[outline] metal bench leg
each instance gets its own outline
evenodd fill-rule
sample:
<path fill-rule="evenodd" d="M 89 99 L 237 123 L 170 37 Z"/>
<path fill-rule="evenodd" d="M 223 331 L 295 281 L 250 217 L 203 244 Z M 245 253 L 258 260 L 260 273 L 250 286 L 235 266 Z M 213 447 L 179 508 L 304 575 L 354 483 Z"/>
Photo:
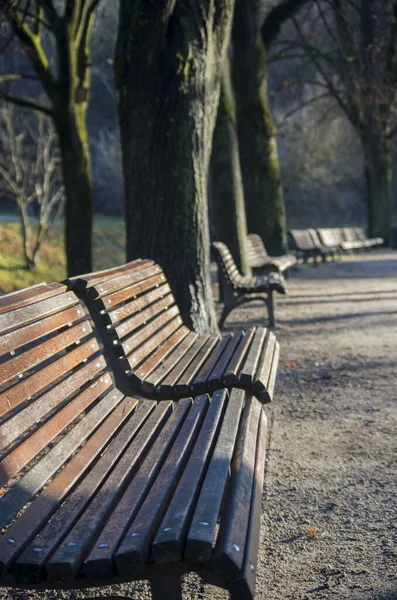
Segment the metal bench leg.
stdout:
<path fill-rule="evenodd" d="M 274 304 L 274 302 L 273 292 L 269 290 L 266 300 L 265 300 L 267 305 L 269 318 L 269 325 L 273 327 L 275 326 Z"/>
<path fill-rule="evenodd" d="M 224 305 L 221 316 L 218 323 L 219 328 L 223 328 L 222 327 L 228 315 L 235 307 L 235 304 L 234 306 L 230 306 Z"/>
<path fill-rule="evenodd" d="M 153 600 L 182 600 L 182 593 L 181 580 L 179 575 L 173 574 L 171 572 L 165 577 L 154 579 L 150 581 L 152 596 Z"/>

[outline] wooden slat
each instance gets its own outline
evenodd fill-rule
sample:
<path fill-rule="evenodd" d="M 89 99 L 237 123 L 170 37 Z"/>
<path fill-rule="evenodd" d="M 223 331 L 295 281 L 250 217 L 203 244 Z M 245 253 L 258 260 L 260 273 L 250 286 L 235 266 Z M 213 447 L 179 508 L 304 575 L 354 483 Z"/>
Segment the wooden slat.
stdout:
<path fill-rule="evenodd" d="M 0 374 L 0 385 L 5 383 L 11 380 L 17 376 L 21 378 L 26 371 L 35 369 L 39 365 L 82 339 L 92 333 L 92 327 L 88 322 L 84 322 L 67 329 L 67 330 L 52 337 L 39 345 L 36 345 L 25 352 L 12 357 L 7 361 L 2 363 Z"/>
<path fill-rule="evenodd" d="M 256 456 L 251 505 L 251 509 L 247 532 L 246 549 L 241 573 L 230 585 L 230 590 L 236 598 L 243 600 L 252 600 L 255 596 L 255 588 L 257 569 L 258 551 L 259 547 L 263 489 L 266 451 L 267 422 L 265 412 L 261 410 L 259 427 L 256 443 Z"/>
<path fill-rule="evenodd" d="M 0 314 L 29 305 L 33 305 L 40 301 L 60 294 L 67 289 L 65 285 L 57 283 L 48 284 L 40 283 L 28 288 L 7 294 L 0 297 Z"/>
<path fill-rule="evenodd" d="M 127 485 L 139 466 L 140 462 L 170 414 L 172 407 L 170 402 L 160 402 L 147 419 L 148 412 L 152 409 L 151 403 L 147 402 L 138 409 L 133 417 L 119 434 L 118 438 L 124 438 L 115 445 L 118 454 L 111 460 L 105 455 L 95 468 L 101 476 L 106 475 L 117 460 L 116 465 L 111 471 L 101 487 L 95 492 L 100 481 L 96 481 L 94 490 L 90 481 L 92 472 L 76 491 L 78 495 L 75 499 L 76 506 L 80 496 L 79 511 L 81 516 L 69 532 L 55 552 L 46 563 L 46 569 L 51 578 L 70 578 L 76 574 L 82 561 L 91 548 L 91 544 L 103 527 Z M 81 503 L 85 497 L 91 499 L 85 511 L 81 514 Z M 126 451 L 120 456 L 124 447 Z"/>
<path fill-rule="evenodd" d="M 268 392 L 268 383 L 272 365 L 275 346 L 276 344 L 276 339 L 273 332 L 269 331 L 264 344 L 262 352 L 261 361 L 253 383 L 253 391 L 255 395 L 260 396 L 261 400 L 269 402 L 271 399 Z"/>
<path fill-rule="evenodd" d="M 231 580 L 238 577 L 242 569 L 246 548 L 246 540 L 249 524 L 251 509 L 256 457 L 256 449 L 261 407 L 256 399 L 250 398 L 246 404 L 243 413 L 231 471 L 231 480 L 228 489 L 226 505 L 222 518 L 218 537 L 211 562 L 215 569 L 226 574 Z"/>
<path fill-rule="evenodd" d="M 45 317 L 45 313 L 40 316 L 40 320 L 31 324 L 5 334 L 0 336 L 0 353 L 3 354 L 15 350 L 29 342 L 30 343 L 63 327 L 82 318 L 82 309 L 80 304 L 66 309 L 61 312 Z"/>
<path fill-rule="evenodd" d="M 232 359 L 235 352 L 239 344 L 243 337 L 243 332 L 236 332 L 211 373 L 207 381 L 208 389 L 211 390 L 220 389 L 218 388 L 222 387 L 223 376 L 227 368 L 229 363 Z"/>
<path fill-rule="evenodd" d="M 248 348 L 249 348 L 255 333 L 256 329 L 252 328 L 244 332 L 243 338 L 242 338 L 236 351 L 227 366 L 227 369 L 223 377 L 223 380 L 226 385 L 235 385 L 238 381 L 238 374 L 240 369 L 243 362 L 247 356 Z"/>
<path fill-rule="evenodd" d="M 84 472 L 87 471 L 119 428 L 134 409 L 137 403 L 134 399 L 126 398 L 115 409 L 96 432 L 66 466 L 34 500 L 19 517 L 8 529 L 6 533 L 0 539 L 0 574 L 10 565 L 49 519 L 67 495 Z M 25 570 L 22 557 L 20 563 L 16 566 L 15 573 L 17 581 L 34 583 L 40 573 Z M 10 538 L 14 543 L 8 542 Z"/>
<path fill-rule="evenodd" d="M 99 396 L 109 389 L 112 384 L 111 376 L 103 376 L 90 385 L 87 389 L 72 400 L 68 402 L 66 406 L 48 421 L 42 425 L 13 451 L 0 461 L 0 486 L 4 486 L 7 482 L 34 458 L 48 444 L 61 432 L 81 413 L 91 405 Z"/>
<path fill-rule="evenodd" d="M 88 289 L 94 286 L 97 286 L 103 282 L 117 278 L 125 273 L 132 273 L 138 270 L 141 270 L 148 267 L 154 262 L 146 259 L 137 259 L 137 260 L 112 268 L 80 275 L 75 277 L 69 278 L 67 281 L 68 285 L 75 289 L 82 290 Z"/>
<path fill-rule="evenodd" d="M 159 364 L 162 364 L 173 350 L 178 347 L 179 343 L 188 335 L 189 331 L 186 327 L 182 326 L 174 333 L 145 361 L 139 366 L 138 371 L 134 373 L 141 379 L 141 387 L 143 391 L 148 392 L 152 389 L 148 386 L 144 380 Z"/>
<path fill-rule="evenodd" d="M 181 395 L 185 395 L 189 393 L 190 387 L 195 379 L 196 374 L 207 359 L 215 345 L 220 341 L 212 335 L 200 349 L 181 376 L 176 383 L 174 387 L 175 392 Z"/>
<path fill-rule="evenodd" d="M 61 377 L 65 375 L 99 350 L 99 346 L 97 340 L 93 338 L 67 354 L 46 367 L 5 391 L 0 394 L 0 416 L 4 415 L 41 391 Z M 98 369 L 102 366 L 98 360 Z"/>
<path fill-rule="evenodd" d="M 153 393 L 162 380 L 167 376 L 188 352 L 197 338 L 197 335 L 190 331 L 187 336 L 183 338 L 181 342 L 174 349 L 167 359 L 163 360 L 145 379 L 142 385 L 143 390 L 149 393 Z M 180 330 L 184 330 L 183 326 Z"/>
<path fill-rule="evenodd" d="M 102 422 L 122 399 L 122 394 L 116 390 L 106 396 L 46 455 L 22 477 L 18 484 L 9 490 L 0 500 L 0 529 L 4 527 L 17 512 L 28 502 L 32 500 L 35 495 L 46 482 L 62 465 L 84 441 Z"/>
<path fill-rule="evenodd" d="M 194 394 L 206 393 L 208 384 L 207 382 L 212 372 L 231 341 L 234 334 L 228 333 L 217 343 L 199 371 L 197 373 L 194 378 L 191 388 Z"/>
<path fill-rule="evenodd" d="M 0 330 L 3 334 L 22 326 L 51 315 L 61 310 L 77 304 L 78 300 L 73 291 L 61 294 L 57 293 L 55 297 L 50 299 L 45 299 L 32 304 L 28 306 L 18 303 L 6 312 L 0 315 Z M 81 317 L 84 313 L 80 305 Z"/>
<path fill-rule="evenodd" d="M 162 394 L 170 394 L 172 393 L 177 382 L 182 376 L 185 371 L 192 362 L 196 356 L 209 340 L 209 336 L 203 336 L 197 337 L 197 334 L 191 334 L 195 336 L 195 340 L 193 344 L 167 376 L 161 383 L 158 390 Z M 189 391 L 189 386 L 187 386 L 187 394 Z"/>
<path fill-rule="evenodd" d="M 218 434 L 224 407 L 227 400 L 227 391 L 223 389 L 214 393 L 200 433 L 180 482 L 169 506 L 153 543 L 153 557 L 156 563 L 174 562 L 182 559 L 184 540 L 189 524 L 211 456 Z"/>
<path fill-rule="evenodd" d="M 123 351 L 126 356 L 132 353 L 135 349 L 165 326 L 172 318 L 177 317 L 179 318 L 179 323 L 182 324 L 181 318 L 179 316 L 179 310 L 175 305 L 168 310 L 164 312 L 155 318 L 142 329 L 123 340 L 122 345 Z M 132 363 L 136 362 L 138 365 L 138 359 L 135 361 L 131 360 Z M 141 361 L 144 357 L 142 355 Z"/>
<path fill-rule="evenodd" d="M 110 575 L 114 572 L 113 559 L 114 554 L 119 544 L 146 497 L 148 491 L 151 487 L 160 470 L 164 460 L 173 444 L 176 436 L 191 406 L 191 400 L 183 399 L 176 404 L 172 413 L 159 434 L 135 476 L 127 488 L 109 520 L 100 534 L 84 564 L 84 572 L 99 577 Z"/>
<path fill-rule="evenodd" d="M 273 356 L 271 370 L 268 381 L 267 386 L 267 392 L 271 400 L 272 396 L 273 398 L 275 384 L 277 373 L 279 358 L 280 351 L 280 347 L 278 342 L 276 342 Z"/>
<path fill-rule="evenodd" d="M 246 386 L 250 386 L 256 373 L 260 357 L 266 334 L 266 328 L 258 327 L 248 351 L 247 356 L 239 373 L 239 384 Z"/>
<path fill-rule="evenodd" d="M 0 427 L 0 450 L 4 449 L 30 428 L 37 423 L 40 427 L 40 421 L 57 406 L 73 396 L 81 387 L 99 374 L 107 366 L 103 355 L 85 365 L 80 369 L 69 375 L 69 377 L 39 397 L 36 401 L 31 403 L 21 411 L 3 423 Z"/>
<path fill-rule="evenodd" d="M 166 310 L 174 304 L 172 296 L 168 295 L 163 298 L 161 293 L 156 290 L 152 296 L 148 298 L 149 295 L 145 295 L 143 298 L 136 301 L 139 305 L 139 312 L 132 317 L 122 322 L 123 323 L 114 329 L 115 334 L 120 340 L 129 334 L 148 322 L 152 319 Z M 153 296 L 158 296 L 158 300 L 146 308 L 143 308 L 150 300 L 155 299 Z M 135 301 L 128 304 L 128 310 L 135 310 Z"/>
<path fill-rule="evenodd" d="M 150 279 L 136 286 L 137 293 L 147 291 L 144 295 L 130 301 L 113 310 L 108 311 L 103 315 L 105 323 L 114 325 L 114 329 L 117 335 L 121 338 L 134 328 L 134 320 L 129 318 L 136 313 L 144 309 L 151 304 L 169 294 L 171 290 L 169 284 L 158 285 L 160 275 L 152 280 Z M 169 300 L 169 306 L 175 303 L 172 296 Z M 121 324 L 116 324 L 121 322 Z"/>
<path fill-rule="evenodd" d="M 185 559 L 196 563 L 207 564 L 210 560 L 212 553 L 212 548 L 215 537 L 218 518 L 222 500 L 227 482 L 230 465 L 233 453 L 242 410 L 244 402 L 245 392 L 237 389 L 232 389 L 217 442 L 199 496 L 188 534 L 184 554 Z"/>
<path fill-rule="evenodd" d="M 158 324 L 157 328 L 149 332 L 154 334 L 141 345 L 128 357 L 126 361 L 122 363 L 123 365 L 127 362 L 128 366 L 127 370 L 132 369 L 131 376 L 133 379 L 141 381 L 139 375 L 136 375 L 135 370 L 136 365 L 138 365 L 165 340 L 167 340 L 182 324 L 182 320 L 179 315 L 171 320 L 172 314 L 171 310 L 167 312 Z"/>
<path fill-rule="evenodd" d="M 94 289 L 100 293 L 100 298 L 97 300 L 98 304 L 102 309 L 109 310 L 118 305 L 133 298 L 147 289 L 165 283 L 165 278 L 158 267 L 155 265 L 142 272 L 135 273 L 134 275 L 129 275 L 102 284 Z M 90 295 L 92 296 L 93 292 Z"/>
<path fill-rule="evenodd" d="M 121 575 L 125 575 L 134 568 L 143 567 L 148 557 L 151 543 L 156 534 L 170 499 L 177 485 L 195 442 L 208 406 L 208 397 L 202 396 L 195 401 L 186 418 L 171 450 L 161 470 L 137 515 L 134 519 L 127 532 L 115 555 L 115 560 L 118 571 Z"/>

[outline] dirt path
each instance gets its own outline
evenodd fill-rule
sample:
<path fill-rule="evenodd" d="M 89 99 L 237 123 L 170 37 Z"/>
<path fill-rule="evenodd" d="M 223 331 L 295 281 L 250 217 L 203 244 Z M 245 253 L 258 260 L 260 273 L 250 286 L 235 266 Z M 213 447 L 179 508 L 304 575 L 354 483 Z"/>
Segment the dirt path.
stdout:
<path fill-rule="evenodd" d="M 256 600 L 397 600 L 397 253 L 377 251 L 367 255 L 314 268 L 303 267 L 291 277 L 288 297 L 278 302 L 276 315 L 278 319 L 277 335 L 282 347 L 275 402 L 267 410 L 272 424 L 269 447 L 265 497 L 263 502 L 262 541 L 258 571 Z M 54 593 L 9 592 L 0 589 L 0 599 L 72 600 L 106 594 L 110 591 Z M 247 321 L 261 323 L 264 316 L 263 304 L 253 304 L 231 314 L 229 324 L 231 328 L 247 325 Z M 186 600 L 222 600 L 229 596 L 215 588 L 204 587 L 191 579 L 186 584 Z M 117 593 L 136 600 L 150 597 L 143 585 L 118 588 Z"/>

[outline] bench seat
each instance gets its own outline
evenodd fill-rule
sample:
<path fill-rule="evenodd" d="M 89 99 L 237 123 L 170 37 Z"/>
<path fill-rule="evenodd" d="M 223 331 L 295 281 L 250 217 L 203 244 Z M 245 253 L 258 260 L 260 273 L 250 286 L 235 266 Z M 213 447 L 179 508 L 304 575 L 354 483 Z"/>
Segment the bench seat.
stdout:
<path fill-rule="evenodd" d="M 195 398 L 155 401 L 136 394 L 125 394 L 117 388 L 96 327 L 81 300 L 62 284 L 41 285 L 0 298 L 0 584 L 30 589 L 91 587 L 149 578 L 154 599 L 180 598 L 180 575 L 195 570 L 206 580 L 229 590 L 233 599 L 253 600 L 259 535 L 266 441 L 266 417 L 260 401 L 241 389 L 217 389 L 211 396 L 202 393 Z"/>
<path fill-rule="evenodd" d="M 196 334 L 184 325 L 165 275 L 159 265 L 152 262 L 133 261 L 121 272 L 110 272 L 97 278 L 95 274 L 69 279 L 68 283 L 86 302 L 98 325 L 106 328 L 105 335 L 108 341 L 107 355 L 118 356 L 114 369 L 121 369 L 128 377 L 132 389 L 154 397 L 179 397 L 210 392 L 220 387 L 238 386 L 251 392 L 262 402 L 269 402 L 273 394 L 279 355 L 279 346 L 273 333 L 263 327 L 227 334 L 222 337 Z M 251 290 L 251 278 L 241 278 L 241 289 Z"/>
<path fill-rule="evenodd" d="M 248 262 L 254 273 L 265 273 L 263 274 L 274 272 L 279 273 L 283 273 L 296 264 L 297 260 L 295 256 L 290 254 L 274 257 L 269 256 L 262 240 L 260 236 L 256 234 L 249 234 L 247 237 L 247 242 Z"/>

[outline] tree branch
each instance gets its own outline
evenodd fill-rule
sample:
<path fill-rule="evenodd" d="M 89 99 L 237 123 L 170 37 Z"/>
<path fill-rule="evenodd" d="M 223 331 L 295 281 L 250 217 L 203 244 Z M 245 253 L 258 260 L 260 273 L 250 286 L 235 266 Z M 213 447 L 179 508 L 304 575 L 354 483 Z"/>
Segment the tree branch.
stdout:
<path fill-rule="evenodd" d="M 286 1 L 278 5 L 271 10 L 267 16 L 261 28 L 262 39 L 266 49 L 268 49 L 270 45 L 278 35 L 281 29 L 282 24 L 288 19 L 293 17 L 308 0 L 286 0 Z"/>
<path fill-rule="evenodd" d="M 53 116 L 53 111 L 49 108 L 36 102 L 32 100 L 20 98 L 0 91 L 0 99 L 10 102 L 16 105 L 37 110 L 49 116 Z"/>

